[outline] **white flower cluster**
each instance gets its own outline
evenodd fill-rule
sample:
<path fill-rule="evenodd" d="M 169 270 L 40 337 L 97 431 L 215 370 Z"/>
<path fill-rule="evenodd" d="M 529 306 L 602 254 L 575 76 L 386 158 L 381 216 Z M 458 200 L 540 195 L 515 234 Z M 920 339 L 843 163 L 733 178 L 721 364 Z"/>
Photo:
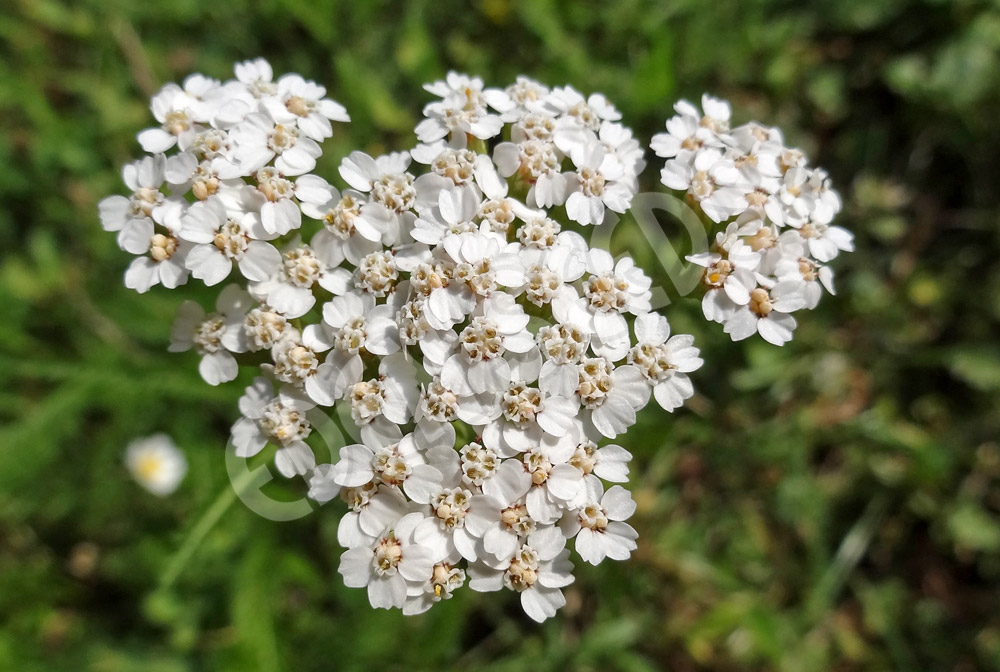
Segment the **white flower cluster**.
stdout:
<path fill-rule="evenodd" d="M 138 255 L 125 274 L 125 285 L 142 293 L 158 283 L 171 289 L 186 282 L 190 273 L 212 286 L 228 277 L 235 261 L 240 273 L 250 281 L 267 281 L 282 265 L 282 256 L 272 242 L 301 226 L 301 205 L 317 183 L 303 176 L 314 168 L 321 151 L 319 143 L 332 135 L 331 121 L 350 121 L 343 107 L 325 97 L 325 88 L 292 73 L 274 81 L 270 65 L 261 59 L 236 65 L 236 79 L 223 83 L 198 74 L 188 77 L 181 86 L 170 83 L 151 99 L 151 109 L 160 126 L 142 130 L 137 139 L 150 156 L 125 166 L 122 175 L 131 196 L 109 196 L 99 203 L 103 229 L 118 233 L 118 243 L 123 250 Z M 175 148 L 177 152 L 168 158 L 164 153 Z"/>
<path fill-rule="evenodd" d="M 703 280 L 706 291 L 702 303 L 705 318 L 722 324 L 733 340 L 742 340 L 756 333 L 777 346 L 790 341 L 797 324 L 791 312 L 815 308 L 824 290 L 834 294 L 833 271 L 827 264 L 842 251 L 853 251 L 853 234 L 831 223 L 842 204 L 825 171 L 809 167 L 803 151 L 785 146 L 780 130 L 752 123 L 730 129 L 730 103 L 705 95 L 702 99 L 703 113 L 686 100 L 675 104 L 676 115 L 666 122 L 667 132 L 653 136 L 651 147 L 658 156 L 668 159 L 660 175 L 663 185 L 685 192 L 689 203 L 696 204 L 710 221 L 724 225 L 710 252 L 689 256 L 688 260 L 705 268 Z"/>
<path fill-rule="evenodd" d="M 279 473 L 306 478 L 312 500 L 347 502 L 338 537 L 346 549 L 339 568 L 347 585 L 366 588 L 373 606 L 421 613 L 465 583 L 480 591 L 513 590 L 529 616 L 541 622 L 565 603 L 561 589 L 573 581 L 568 540 L 585 563 L 627 559 L 636 546 L 636 532 L 626 521 L 636 509 L 625 484 L 631 454 L 611 441 L 624 434 L 651 397 L 670 412 L 694 394 L 688 375 L 703 363 L 690 335 L 671 335 L 666 318 L 651 311 L 651 281 L 630 258 L 591 248 L 579 232 L 630 206 L 644 165 L 642 149 L 603 95 L 583 96 L 570 87 L 550 89 L 524 77 L 505 89 L 487 89 L 480 79 L 454 74 L 425 88 L 440 99 L 426 106 L 413 151 L 374 157 L 356 150 L 339 163 L 343 190 L 312 173 L 333 121 L 348 121 L 347 113 L 321 87 L 294 74 L 274 79 L 266 61 L 237 64 L 236 79 L 224 83 L 197 75 L 163 88 L 151 101 L 159 126 L 138 134 L 149 156 L 123 168 L 131 196 L 111 196 L 99 203 L 102 222 L 126 251 L 139 255 L 125 274 L 126 285 L 143 292 L 158 283 L 173 289 L 192 276 L 210 286 L 223 282 L 236 268 L 244 281 L 224 287 L 211 314 L 190 300 L 182 305 L 171 336 L 171 351 L 195 350 L 201 357 L 200 373 L 212 385 L 234 380 L 242 362 L 261 371 L 241 399 L 231 438 L 238 456 L 250 458 L 271 444 Z M 685 102 L 653 145 L 668 161 L 668 186 L 689 190 L 712 220 L 732 221 L 712 254 L 697 259 L 708 267 L 706 312 L 742 337 L 748 313 L 765 339 L 782 341 L 791 328 L 777 317 L 809 303 L 815 279 L 829 281 L 824 262 L 849 244 L 828 221 L 840 205 L 821 172 L 805 170 L 801 155 L 782 147 L 779 134 L 753 125 L 728 133 L 728 106 L 706 98 L 712 116 L 701 117 Z M 360 442 L 341 447 L 335 464 L 318 464 L 309 445 L 312 409 L 337 408 L 354 422 Z"/>

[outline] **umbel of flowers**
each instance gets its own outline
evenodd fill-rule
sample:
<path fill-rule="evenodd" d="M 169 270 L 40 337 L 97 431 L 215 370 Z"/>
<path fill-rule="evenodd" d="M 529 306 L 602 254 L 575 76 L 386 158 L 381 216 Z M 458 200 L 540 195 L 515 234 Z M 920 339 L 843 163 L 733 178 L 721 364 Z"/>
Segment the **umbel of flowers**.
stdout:
<path fill-rule="evenodd" d="M 642 148 L 606 97 L 546 86 L 524 77 L 504 89 L 484 88 L 482 80 L 454 73 L 424 88 L 436 99 L 425 107 L 412 150 L 373 157 L 357 150 L 341 160 L 337 185 L 313 173 L 322 144 L 349 115 L 322 87 L 293 73 L 275 79 L 267 62 L 237 63 L 234 80 L 222 82 L 199 75 L 164 87 L 150 103 L 158 125 L 138 134 L 147 156 L 122 169 L 129 196 L 110 196 L 99 203 L 102 224 L 135 259 L 125 273 L 125 285 L 143 293 L 155 285 L 174 288 L 193 278 L 211 286 L 225 284 L 211 313 L 191 300 L 181 304 L 169 350 L 196 350 L 203 379 L 214 386 L 235 379 L 241 362 L 260 371 L 241 399 L 231 438 L 239 456 L 249 458 L 272 444 L 276 468 L 285 476 L 307 478 L 310 498 L 323 502 L 339 497 L 347 504 L 337 535 L 345 549 L 339 568 L 347 585 L 366 589 L 372 605 L 419 614 L 467 583 L 475 591 L 516 591 L 527 615 L 542 622 L 566 602 L 561 589 L 573 581 L 570 546 L 584 563 L 627 559 L 636 546 L 637 532 L 626 522 L 633 513 L 625 433 L 651 398 L 671 412 L 694 393 L 688 375 L 703 363 L 690 335 L 672 334 L 666 318 L 651 311 L 651 281 L 630 257 L 590 248 L 581 231 L 629 208 L 645 164 Z M 666 160 L 661 181 L 679 192 L 720 232 L 710 252 L 689 258 L 705 268 L 703 311 L 737 340 L 755 333 L 778 345 L 791 338 L 797 310 L 814 307 L 824 289 L 832 292 L 832 270 L 825 264 L 852 245 L 850 233 L 830 224 L 841 205 L 823 170 L 808 168 L 803 152 L 785 147 L 779 131 L 752 123 L 731 130 L 728 103 L 705 96 L 702 111 L 682 100 L 651 148 Z M 310 447 L 308 411 L 341 406 L 357 426 L 362 442 L 342 447 L 334 464 L 318 464 Z"/>

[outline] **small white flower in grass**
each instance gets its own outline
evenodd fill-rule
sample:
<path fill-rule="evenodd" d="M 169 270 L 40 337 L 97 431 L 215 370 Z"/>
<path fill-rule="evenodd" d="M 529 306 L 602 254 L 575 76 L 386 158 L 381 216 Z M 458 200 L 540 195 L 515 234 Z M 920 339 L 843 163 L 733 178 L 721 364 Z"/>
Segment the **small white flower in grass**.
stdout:
<path fill-rule="evenodd" d="M 655 313 L 648 313 L 637 317 L 634 325 L 637 343 L 629 352 L 627 362 L 636 366 L 653 388 L 653 394 L 659 405 L 666 410 L 672 411 L 681 406 L 684 400 L 690 398 L 694 392 L 693 386 L 687 374 L 700 368 L 704 361 L 699 356 L 699 348 L 693 347 L 694 337 L 689 335 L 670 335 L 670 328 L 666 318 Z"/>
<path fill-rule="evenodd" d="M 635 511 L 636 506 L 628 490 L 617 484 L 604 492 L 600 479 L 593 476 L 586 478 L 584 504 L 565 516 L 559 527 L 567 537 L 575 537 L 575 549 L 582 559 L 595 566 L 607 558 L 620 561 L 626 560 L 637 547 L 638 532 L 625 522 Z"/>
<path fill-rule="evenodd" d="M 246 335 L 243 328 L 244 317 L 251 304 L 249 293 L 233 283 L 222 290 L 216 302 L 217 312 L 207 315 L 202 307 L 193 301 L 186 301 L 180 307 L 172 329 L 169 352 L 181 352 L 194 348 L 201 357 L 199 371 L 203 379 L 212 386 L 235 379 L 238 373 L 238 365 L 231 353 L 244 352 L 248 349 Z"/>
<path fill-rule="evenodd" d="M 275 457 L 275 464 L 281 474 L 287 477 L 306 473 L 315 467 L 315 457 L 305 441 L 312 429 L 305 413 L 315 406 L 313 402 L 293 389 L 283 388 L 278 395 L 274 393 L 271 381 L 259 376 L 238 401 L 242 417 L 232 426 L 231 440 L 237 457 L 249 458 L 257 454 L 270 441 L 279 447 Z"/>
<path fill-rule="evenodd" d="M 348 549 L 342 556 L 338 571 L 343 575 L 345 584 L 349 587 L 367 588 L 370 604 L 376 608 L 403 608 L 410 586 L 419 591 L 422 584 L 432 578 L 434 565 L 437 560 L 430 551 L 412 540 L 413 529 L 425 518 L 422 513 L 413 513 L 403 517 L 369 547 L 359 547 Z"/>
<path fill-rule="evenodd" d="M 128 469 L 134 479 L 144 488 L 155 495 L 164 496 L 171 494 L 177 489 L 187 470 L 187 462 L 183 454 L 167 434 L 157 434 L 152 436 L 134 440 L 127 446 L 125 461 Z"/>
<path fill-rule="evenodd" d="M 569 560 L 569 552 L 565 548 L 566 538 L 558 527 L 549 527 L 536 530 L 517 548 L 512 556 L 494 566 L 482 562 L 471 564 L 468 571 L 470 578 L 469 586 L 474 590 L 488 592 L 505 588 L 519 593 L 522 607 L 527 615 L 539 623 L 555 615 L 556 611 L 566 603 L 561 588 L 573 583 L 572 564 Z"/>

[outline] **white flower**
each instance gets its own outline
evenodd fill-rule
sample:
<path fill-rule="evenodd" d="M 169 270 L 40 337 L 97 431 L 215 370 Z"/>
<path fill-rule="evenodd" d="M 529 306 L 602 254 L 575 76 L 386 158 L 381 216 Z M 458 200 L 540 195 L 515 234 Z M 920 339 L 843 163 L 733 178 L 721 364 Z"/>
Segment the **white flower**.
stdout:
<path fill-rule="evenodd" d="M 621 114 L 615 108 L 602 94 L 596 93 L 586 98 L 571 86 L 555 87 L 542 102 L 541 108 L 546 109 L 557 115 L 569 117 L 583 127 L 596 132 L 603 121 L 616 121 L 621 119 Z"/>
<path fill-rule="evenodd" d="M 123 250 L 135 254 L 142 254 L 148 250 L 154 227 L 153 214 L 164 201 L 166 197 L 161 190 L 166 162 L 164 155 L 159 154 L 124 165 L 122 172 L 123 181 L 132 192 L 129 198 L 118 195 L 109 196 L 101 200 L 98 205 L 103 228 L 107 231 L 118 232 L 118 244 Z"/>
<path fill-rule="evenodd" d="M 170 290 L 186 282 L 189 274 L 185 266 L 186 258 L 193 245 L 187 241 L 181 240 L 168 228 L 164 233 L 154 233 L 149 239 L 146 246 L 147 256 L 139 256 L 130 265 L 125 274 L 124 279 L 126 287 L 144 293 L 157 284 L 161 284 Z"/>
<path fill-rule="evenodd" d="M 273 81 L 273 71 L 271 66 L 263 57 L 234 64 L 234 72 L 238 81 L 246 86 L 247 90 L 256 98 L 275 95 L 277 88 Z"/>
<path fill-rule="evenodd" d="M 177 144 L 180 150 L 186 150 L 196 135 L 196 122 L 200 117 L 199 110 L 201 106 L 198 100 L 193 97 L 176 84 L 171 83 L 164 86 L 151 100 L 151 110 L 161 126 L 147 129 L 139 133 L 137 138 L 144 150 L 152 154 L 164 152 Z"/>
<path fill-rule="evenodd" d="M 436 557 L 443 558 L 459 555 L 469 561 L 475 561 L 478 555 L 477 546 L 478 538 L 466 528 L 465 521 L 476 498 L 472 492 L 463 487 L 441 487 L 426 493 L 415 501 L 427 506 L 428 514 L 414 529 L 414 538 L 416 542 L 429 549 Z"/>
<path fill-rule="evenodd" d="M 581 405 L 588 411 L 584 416 L 599 433 L 608 438 L 613 438 L 625 432 L 636 420 L 636 411 L 645 406 L 649 399 L 650 389 L 641 371 L 636 366 L 626 365 L 615 368 L 606 358 L 599 357 L 584 360 L 577 365 L 579 378 L 577 393 Z"/>
<path fill-rule="evenodd" d="M 438 601 L 450 599 L 454 591 L 461 587 L 466 582 L 466 572 L 454 563 L 445 561 L 434 565 L 430 581 L 423 584 L 420 593 L 415 595 L 409 592 L 402 611 L 406 616 L 425 612 Z M 409 591 L 412 586 L 407 586 Z"/>
<path fill-rule="evenodd" d="M 617 484 L 605 492 L 599 478 L 591 476 L 586 479 L 586 494 L 583 505 L 565 517 L 559 526 L 567 537 L 575 537 L 575 550 L 586 562 L 596 565 L 608 558 L 615 560 L 627 560 L 633 550 L 637 548 L 636 541 L 638 534 L 631 526 L 624 522 L 634 513 L 636 506 L 629 492 Z"/>
<path fill-rule="evenodd" d="M 441 244 L 454 266 L 447 286 L 437 287 L 431 291 L 425 307 L 430 326 L 445 330 L 464 320 L 476 307 L 479 302 L 491 296 L 499 286 L 518 287 L 525 282 L 524 271 L 515 249 L 507 245 L 503 237 L 490 231 L 483 231 L 447 236 Z M 484 310 L 488 312 L 502 312 L 520 322 L 520 306 L 513 306 L 513 302 L 498 297 L 495 301 L 484 301 Z"/>
<path fill-rule="evenodd" d="M 514 107 L 512 103 L 504 92 L 493 89 L 484 90 L 482 80 L 450 71 L 446 79 L 423 87 L 429 92 L 441 97 L 441 101 L 428 104 L 423 111 L 426 118 L 414 129 L 420 142 L 433 142 L 453 133 L 466 133 L 481 139 L 489 139 L 498 134 L 504 125 L 500 117 L 489 112 L 487 105 L 502 112 Z"/>
<path fill-rule="evenodd" d="M 460 334 L 458 351 L 445 361 L 441 373 L 441 382 L 448 388 L 463 396 L 470 396 L 504 389 L 510 383 L 512 374 L 511 363 L 502 356 L 509 350 L 516 353 L 529 352 L 534 346 L 533 340 L 525 328 L 529 319 L 509 295 L 499 295 L 509 300 L 504 302 L 489 300 L 484 303 L 483 315 L 474 316 Z"/>
<path fill-rule="evenodd" d="M 325 465 L 323 480 L 331 484 L 327 486 L 330 490 L 338 488 L 341 499 L 347 504 L 348 510 L 342 517 L 338 526 L 338 543 L 347 548 L 371 545 L 385 530 L 411 510 L 411 505 L 398 488 L 372 481 L 357 487 L 340 488 L 334 479 L 335 471 L 332 465 Z"/>
<path fill-rule="evenodd" d="M 554 615 L 559 608 L 565 604 L 565 598 L 560 589 L 573 582 L 572 565 L 568 559 L 569 552 L 565 549 L 566 539 L 557 526 L 534 531 L 511 557 L 494 566 L 483 563 L 475 563 L 469 566 L 470 588 L 482 592 L 494 591 L 504 588 L 520 593 L 521 605 L 527 615 L 537 622 L 541 622 Z"/>
<path fill-rule="evenodd" d="M 292 335 L 295 330 L 289 324 L 285 316 L 272 310 L 267 305 L 261 305 L 250 310 L 247 314 L 243 326 L 249 350 L 254 352 L 264 349 L 270 349 L 279 341 Z"/>
<path fill-rule="evenodd" d="M 706 319 L 722 323 L 726 320 L 738 306 L 746 305 L 750 299 L 750 293 L 758 285 L 754 272 L 760 264 L 760 254 L 739 240 L 735 240 L 726 248 L 725 244 L 719 247 L 720 251 L 687 256 L 687 260 L 698 265 L 705 267 L 703 282 L 707 289 L 702 301 L 702 308 Z M 724 234 L 719 233 L 719 242 L 724 241 Z M 735 225 L 731 225 L 727 232 L 735 231 Z"/>
<path fill-rule="evenodd" d="M 343 269 L 331 269 L 319 259 L 308 245 L 298 245 L 292 247 L 282 255 L 282 264 L 277 274 L 268 280 L 251 284 L 250 291 L 256 298 L 269 304 L 272 308 L 290 318 L 300 317 L 309 311 L 315 304 L 316 299 L 312 288 L 317 285 L 329 291 L 343 290 L 346 286 Z"/>
<path fill-rule="evenodd" d="M 810 254 L 818 261 L 825 263 L 833 260 L 842 251 L 854 251 L 853 234 L 841 227 L 821 224 L 811 222 L 807 222 L 799 228 L 799 233 L 806 241 Z"/>
<path fill-rule="evenodd" d="M 793 332 L 797 325 L 796 320 L 789 313 L 806 307 L 806 301 L 803 291 L 803 282 L 799 280 L 786 280 L 775 284 L 770 288 L 759 287 L 750 292 L 750 299 L 747 305 L 740 307 L 725 320 L 725 331 L 736 341 L 744 339 L 756 333 L 774 345 L 782 345 L 791 340 Z"/>
<path fill-rule="evenodd" d="M 722 222 L 744 211 L 749 205 L 746 195 L 751 189 L 746 183 L 740 172 L 731 160 L 722 156 L 721 151 L 714 149 L 704 149 L 695 154 L 692 162 L 688 163 L 682 159 L 669 159 L 661 173 L 661 182 L 670 188 L 686 191 L 699 203 L 704 213 L 714 222 Z"/>
<path fill-rule="evenodd" d="M 285 176 L 298 176 L 310 171 L 316 166 L 316 159 L 322 154 L 320 146 L 312 139 L 301 134 L 296 126 L 277 123 L 267 115 L 254 113 L 247 116 L 244 121 L 233 129 L 230 134 L 235 144 L 234 158 L 244 171 L 253 172 L 262 168 L 274 159 L 274 166 Z"/>
<path fill-rule="evenodd" d="M 647 313 L 636 318 L 634 327 L 638 343 L 630 350 L 627 361 L 639 369 L 653 389 L 653 394 L 660 406 L 666 410 L 672 411 L 681 406 L 685 400 L 694 394 L 693 386 L 687 374 L 701 367 L 703 361 L 699 356 L 699 350 L 693 346 L 694 338 L 689 335 L 670 335 L 670 328 L 665 317 L 654 313 Z"/>
<path fill-rule="evenodd" d="M 508 142 L 499 143 L 494 150 L 493 158 L 498 170 L 499 175 L 505 178 L 517 174 L 519 178 L 531 184 L 526 200 L 529 205 L 547 208 L 565 203 L 572 186 L 567 175 L 561 172 L 560 167 L 563 155 L 552 141 L 529 139 L 518 143 Z"/>
<path fill-rule="evenodd" d="M 634 192 L 630 187 L 631 176 L 627 175 L 618 157 L 612 152 L 608 152 L 602 143 L 589 130 L 583 141 L 577 144 L 560 147 L 570 155 L 576 167 L 576 184 L 566 201 L 566 213 L 572 220 L 584 225 L 598 225 L 604 222 L 605 207 L 622 214 L 629 208 Z"/>
<path fill-rule="evenodd" d="M 144 488 L 155 495 L 164 496 L 171 494 L 177 489 L 187 470 L 187 462 L 183 453 L 179 450 L 170 437 L 164 434 L 158 434 L 130 442 L 126 450 L 126 465 L 133 478 Z"/>
<path fill-rule="evenodd" d="M 181 221 L 180 237 L 195 244 L 185 260 L 185 266 L 196 278 L 201 279 L 209 286 L 217 284 L 229 276 L 234 260 L 245 278 L 252 281 L 263 281 L 269 279 L 278 269 L 282 262 L 281 255 L 275 247 L 266 241 L 274 237 L 265 231 L 257 213 L 244 213 L 236 217 L 231 217 L 224 203 L 218 197 L 210 196 L 207 200 L 195 204 L 189 208 Z"/>
<path fill-rule="evenodd" d="M 261 105 L 276 124 L 283 125 L 294 124 L 304 137 L 319 142 L 332 136 L 332 129 L 330 121 L 349 122 L 350 118 L 343 106 L 333 100 L 325 98 L 326 92 L 325 88 L 296 74 L 282 75 L 276 83 L 276 91 L 262 100 Z"/>
<path fill-rule="evenodd" d="M 586 563 L 629 558 L 638 536 L 625 521 L 636 508 L 626 488 L 603 483 L 627 483 L 631 454 L 621 445 L 597 445 L 623 435 L 652 396 L 670 412 L 694 394 L 689 375 L 703 364 L 691 335 L 672 335 L 666 318 L 652 312 L 652 282 L 627 255 L 616 259 L 567 228 L 596 224 L 631 207 L 644 165 L 643 150 L 608 99 L 566 87 L 550 89 L 523 76 L 505 90 L 485 88 L 482 79 L 454 73 L 424 88 L 439 99 L 426 106 L 413 150 L 374 157 L 356 150 L 340 162 L 343 192 L 312 172 L 335 122 L 348 118 L 322 87 L 295 74 L 277 77 L 266 60 L 237 63 L 236 78 L 223 82 L 197 74 L 162 89 L 151 101 L 158 125 L 139 134 L 149 156 L 122 169 L 128 194 L 100 201 L 101 222 L 124 250 L 140 256 L 126 272 L 126 284 L 144 292 L 156 283 L 175 288 L 191 275 L 212 287 L 230 276 L 235 261 L 249 289 L 222 288 L 214 314 L 187 301 L 171 333 L 171 350 L 197 350 L 203 377 L 213 385 L 238 376 L 237 354 L 264 374 L 247 387 L 230 437 L 235 456 L 249 459 L 271 444 L 280 474 L 305 478 L 309 499 L 324 503 L 338 496 L 348 505 L 336 532 L 345 552 L 339 568 L 348 586 L 366 587 L 372 605 L 420 614 L 468 582 L 477 591 L 513 589 L 530 617 L 542 622 L 566 602 L 561 589 L 573 581 L 567 537 Z M 833 223 L 842 205 L 825 171 L 810 166 L 802 151 L 786 147 L 780 132 L 751 122 L 731 130 L 730 104 L 705 95 L 700 109 L 683 100 L 651 147 L 666 160 L 660 178 L 720 228 L 710 249 L 687 258 L 702 269 L 702 312 L 737 340 L 755 333 L 779 345 L 792 337 L 793 311 L 815 306 L 824 289 L 833 292 L 830 260 L 853 247 L 851 234 Z M 318 465 L 308 442 L 314 407 L 334 408 L 359 428 L 360 440 L 340 448 L 336 462 Z"/>
<path fill-rule="evenodd" d="M 348 549 L 342 556 L 338 571 L 343 575 L 345 584 L 349 587 L 367 588 L 370 604 L 376 608 L 403 608 L 410 585 L 419 586 L 422 582 L 429 581 L 433 575 L 433 567 L 438 558 L 433 557 L 431 551 L 412 541 L 412 532 L 423 518 L 423 514 L 413 513 L 403 517 L 369 547 L 359 547 Z"/>
<path fill-rule="evenodd" d="M 475 497 L 465 518 L 466 529 L 477 538 L 482 539 L 482 548 L 484 552 L 493 556 L 496 561 L 501 561 L 512 556 L 518 546 L 518 540 L 536 530 L 536 524 L 528 512 L 524 499 L 532 484 L 531 479 L 520 460 L 510 459 L 503 461 L 483 483 L 484 497 Z"/>
<path fill-rule="evenodd" d="M 234 217 L 244 213 L 258 213 L 264 230 L 273 237 L 282 236 L 300 227 L 302 213 L 296 200 L 301 194 L 303 198 L 312 197 L 315 181 L 302 176 L 296 183 L 284 177 L 274 166 L 264 166 L 251 175 L 254 184 L 225 184 L 218 189 L 218 194 L 225 204 L 230 216 Z"/>
<path fill-rule="evenodd" d="M 333 466 L 333 479 L 342 487 L 358 487 L 372 481 L 392 487 L 401 488 L 408 496 L 419 501 L 440 486 L 442 476 L 439 470 L 426 463 L 426 459 L 417 448 L 412 434 L 408 434 L 393 443 L 385 445 L 352 444 L 339 449 L 340 460 Z"/>
<path fill-rule="evenodd" d="M 193 347 L 201 357 L 199 371 L 203 379 L 212 386 L 235 379 L 238 372 L 238 365 L 231 353 L 245 352 L 248 348 L 243 327 L 244 317 L 251 304 L 251 299 L 248 293 L 237 285 L 228 285 L 219 295 L 216 305 L 217 312 L 207 315 L 200 305 L 193 301 L 186 301 L 180 307 L 172 329 L 169 352 L 183 352 Z"/>
<path fill-rule="evenodd" d="M 382 232 L 370 223 L 372 217 L 361 218 L 362 210 L 370 205 L 364 195 L 354 190 L 347 190 L 342 193 L 317 176 L 305 175 L 298 179 L 297 184 L 306 183 L 312 187 L 306 192 L 296 193 L 301 202 L 301 210 L 306 216 L 322 221 L 325 227 L 313 236 L 310 244 L 318 256 L 329 266 L 336 267 L 346 258 L 350 263 L 357 265 L 364 256 L 381 249 Z"/>
<path fill-rule="evenodd" d="M 584 438 L 576 447 L 567 463 L 577 469 L 585 476 L 593 474 L 604 480 L 612 482 L 626 482 L 628 478 L 628 464 L 632 456 L 627 450 L 615 444 L 610 444 L 599 448 L 596 443 L 588 439 Z"/>
<path fill-rule="evenodd" d="M 385 242 L 395 243 L 401 224 L 407 224 L 413 215 L 409 212 L 417 203 L 418 194 L 412 173 L 407 172 L 411 157 L 405 152 L 389 154 L 375 159 L 363 152 L 355 151 L 343 160 L 339 169 L 340 176 L 352 187 L 360 192 L 370 193 L 370 203 L 361 210 L 359 221 L 354 222 L 357 228 L 362 222 L 369 227 L 359 228 L 359 233 L 370 240 L 376 231 Z"/>
<path fill-rule="evenodd" d="M 817 306 L 824 289 L 831 294 L 835 294 L 833 282 L 833 270 L 828 266 L 819 264 L 805 257 L 789 257 L 780 258 L 775 267 L 774 274 L 779 281 L 790 280 L 804 282 L 803 293 L 806 308 L 812 309 Z"/>
<path fill-rule="evenodd" d="M 305 413 L 315 405 L 312 401 L 299 394 L 284 388 L 276 396 L 270 380 L 259 376 L 239 400 L 239 406 L 242 417 L 232 426 L 231 440 L 237 457 L 249 458 L 257 454 L 269 441 L 280 447 L 275 455 L 275 463 L 280 473 L 286 477 L 306 473 L 315 467 L 315 457 L 305 441 L 311 432 L 311 425 Z"/>

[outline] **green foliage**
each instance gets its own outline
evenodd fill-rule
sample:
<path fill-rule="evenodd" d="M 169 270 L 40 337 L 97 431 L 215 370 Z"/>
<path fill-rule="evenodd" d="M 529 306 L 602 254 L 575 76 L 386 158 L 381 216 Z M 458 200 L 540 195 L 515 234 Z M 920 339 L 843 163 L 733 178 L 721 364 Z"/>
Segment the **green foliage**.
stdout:
<path fill-rule="evenodd" d="M 997 198 L 1000 9 L 982 0 L 789 3 L 772 0 L 569 2 L 558 0 L 401 3 L 291 0 L 143 3 L 116 0 L 9 0 L 0 7 L 0 419 L 0 669 L 181 672 L 187 670 L 724 670 L 1000 669 L 1000 348 L 1000 209 Z M 217 390 L 200 382 L 194 356 L 165 353 L 170 323 L 182 296 L 208 303 L 211 293 L 192 287 L 137 296 L 120 284 L 128 259 L 98 224 L 96 202 L 121 190 L 118 167 L 139 152 L 133 135 L 151 123 L 145 100 L 161 85 L 196 70 L 225 79 L 234 61 L 259 56 L 325 84 L 355 119 L 328 143 L 320 171 L 332 176 L 341 157 L 355 147 L 377 152 L 405 147 L 427 97 L 419 87 L 455 67 L 501 85 L 520 73 L 610 96 L 642 139 L 659 130 L 675 98 L 707 91 L 733 99 L 736 117 L 777 124 L 832 175 L 846 202 L 843 223 L 857 233 L 858 253 L 837 260 L 839 293 L 804 318 L 793 343 L 781 350 L 756 341 L 736 345 L 699 318 L 697 302 L 682 300 L 667 311 L 676 330 L 695 334 L 706 358 L 690 407 L 670 416 L 650 407 L 629 435 L 641 546 L 630 562 L 580 568 L 561 615 L 539 628 L 523 618 L 512 595 L 461 593 L 420 618 L 370 610 L 363 591 L 344 589 L 337 573 L 336 502 L 300 521 L 278 524 L 258 518 L 229 496 L 222 452 L 244 379 Z M 147 495 L 128 479 L 121 456 L 129 439 L 165 430 L 183 447 L 192 467 L 179 492 L 163 500 Z M 635 230 L 618 238 L 652 271 L 656 260 Z M 295 484 L 276 486 L 289 498 L 302 493 Z"/>

